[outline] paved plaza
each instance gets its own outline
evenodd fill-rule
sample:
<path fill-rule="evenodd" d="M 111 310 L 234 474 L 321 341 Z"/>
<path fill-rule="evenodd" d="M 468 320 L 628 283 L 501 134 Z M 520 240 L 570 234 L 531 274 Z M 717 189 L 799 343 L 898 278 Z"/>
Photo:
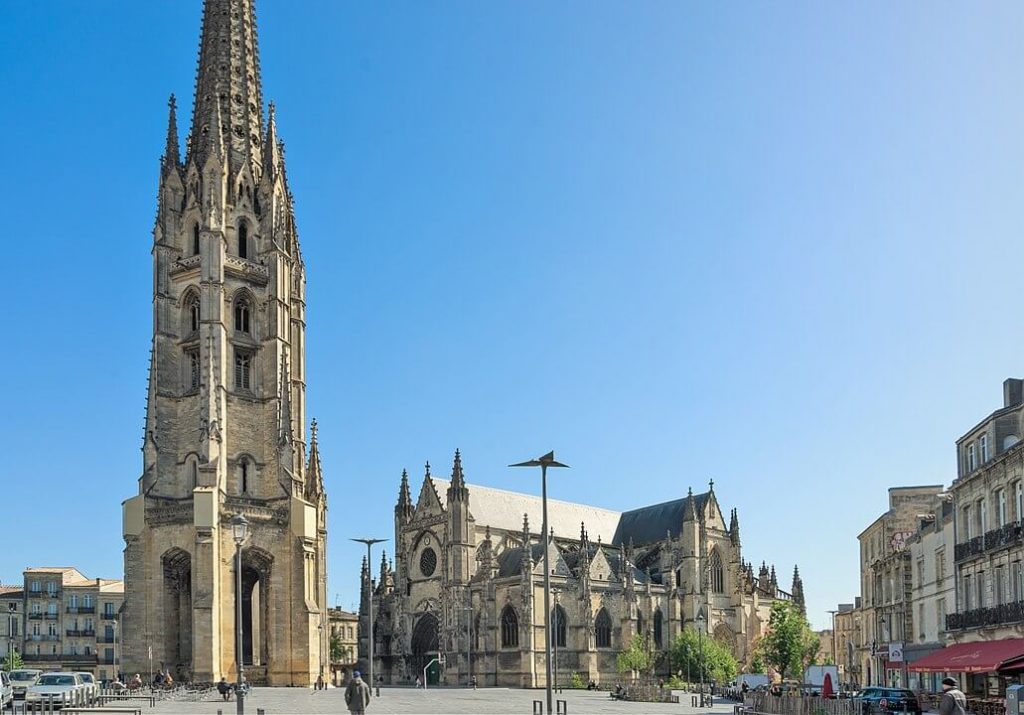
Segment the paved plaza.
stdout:
<path fill-rule="evenodd" d="M 533 701 L 545 699 L 545 691 L 495 688 L 479 689 L 447 689 L 381 688 L 381 697 L 374 698 L 367 710 L 367 715 L 386 714 L 421 714 L 532 715 Z M 256 715 L 257 709 L 265 710 L 266 715 L 303 714 L 317 715 L 322 714 L 343 715 L 347 713 L 342 688 L 317 691 L 288 688 L 255 688 L 245 703 L 247 715 Z M 711 708 L 696 709 L 688 704 L 657 704 L 612 701 L 607 692 L 591 692 L 582 690 L 561 692 L 555 698 L 566 701 L 569 715 L 616 713 L 635 715 L 643 713 L 672 713 L 686 715 L 701 715 L 705 713 L 724 715 L 733 711 L 733 705 L 728 701 L 722 701 Z M 200 702 L 159 702 L 154 710 L 144 709 L 147 713 L 170 713 L 214 715 L 220 710 L 226 715 L 234 715 L 237 703 L 223 701 L 216 694 Z"/>

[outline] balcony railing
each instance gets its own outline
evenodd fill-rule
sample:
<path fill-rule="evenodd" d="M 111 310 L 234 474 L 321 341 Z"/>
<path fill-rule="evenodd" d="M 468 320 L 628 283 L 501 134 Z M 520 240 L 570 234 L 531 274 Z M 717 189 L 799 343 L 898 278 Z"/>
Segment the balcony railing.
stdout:
<path fill-rule="evenodd" d="M 36 662 L 58 662 L 64 660 L 66 656 L 59 654 L 39 654 L 23 653 L 23 658 L 27 666 Z"/>
<path fill-rule="evenodd" d="M 95 653 L 90 653 L 88 654 L 66 654 L 62 656 L 63 661 L 81 663 L 83 662 L 94 663 L 98 662 L 98 655 Z"/>
<path fill-rule="evenodd" d="M 955 558 L 957 562 L 1024 543 L 1024 525 L 1017 522 L 1012 522 L 1001 527 L 988 531 L 984 535 L 975 537 L 967 541 L 955 545 Z"/>
<path fill-rule="evenodd" d="M 95 606 L 68 606 L 66 610 L 67 613 L 78 614 L 95 614 Z"/>
<path fill-rule="evenodd" d="M 116 620 L 118 616 L 116 612 L 110 612 L 104 611 L 101 616 L 102 619 L 107 620 Z"/>
<path fill-rule="evenodd" d="M 69 629 L 65 631 L 68 637 L 95 637 L 95 630 L 83 630 Z"/>
<path fill-rule="evenodd" d="M 103 644 L 115 644 L 116 640 L 115 636 L 102 636 L 97 639 L 97 642 Z"/>
<path fill-rule="evenodd" d="M 104 665 L 114 665 L 116 660 L 112 657 L 104 657 L 99 659 L 98 663 Z"/>
<path fill-rule="evenodd" d="M 972 628 L 991 627 L 1024 621 L 1024 600 L 992 607 L 974 609 L 960 613 L 950 614 L 946 616 L 946 628 L 951 631 Z"/>

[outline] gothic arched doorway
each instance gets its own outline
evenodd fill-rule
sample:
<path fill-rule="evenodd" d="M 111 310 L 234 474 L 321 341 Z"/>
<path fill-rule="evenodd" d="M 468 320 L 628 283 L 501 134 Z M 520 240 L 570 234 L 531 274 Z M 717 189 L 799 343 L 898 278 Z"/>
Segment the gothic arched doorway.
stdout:
<path fill-rule="evenodd" d="M 428 684 L 435 685 L 439 683 L 441 667 L 436 662 L 428 668 L 428 663 L 439 654 L 439 625 L 438 620 L 434 614 L 428 612 L 420 615 L 415 624 L 412 635 L 410 664 L 414 672 L 414 678 L 417 674 L 422 677 L 423 670 L 427 667 L 427 678 Z"/>
<path fill-rule="evenodd" d="M 242 598 L 241 607 L 242 629 L 242 647 L 243 663 L 247 666 L 267 666 L 271 650 L 269 640 L 270 596 L 270 574 L 273 558 L 266 552 L 261 549 L 253 547 L 242 551 Z"/>
<path fill-rule="evenodd" d="M 182 549 L 175 547 L 165 552 L 161 558 L 163 572 L 164 620 L 164 666 L 176 677 L 190 677 L 192 658 L 192 604 L 191 581 L 191 555 Z"/>

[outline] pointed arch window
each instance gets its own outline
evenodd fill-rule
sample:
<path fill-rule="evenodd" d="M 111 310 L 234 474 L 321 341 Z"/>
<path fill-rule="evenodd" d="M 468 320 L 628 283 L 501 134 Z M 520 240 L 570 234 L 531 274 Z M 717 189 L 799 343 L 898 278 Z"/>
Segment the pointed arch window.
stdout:
<path fill-rule="evenodd" d="M 249 493 L 251 470 L 248 459 L 243 457 L 240 461 L 238 469 L 240 495 L 246 495 Z"/>
<path fill-rule="evenodd" d="M 200 381 L 200 361 L 198 348 L 185 351 L 186 366 L 185 383 L 185 389 L 190 392 L 198 390 Z"/>
<path fill-rule="evenodd" d="M 197 462 L 194 458 L 190 464 L 190 469 L 191 485 L 192 489 L 198 488 L 198 466 Z"/>
<path fill-rule="evenodd" d="M 638 611 L 637 615 L 636 628 L 636 632 L 639 636 L 644 634 L 644 627 L 645 625 L 643 615 Z"/>
<path fill-rule="evenodd" d="M 606 609 L 602 607 L 595 619 L 595 635 L 596 647 L 601 648 L 607 648 L 611 647 L 611 619 Z"/>
<path fill-rule="evenodd" d="M 518 617 L 515 610 L 511 605 L 507 605 L 503 610 L 501 616 L 501 643 L 502 647 L 518 647 L 519 643 L 519 630 Z"/>
<path fill-rule="evenodd" d="M 192 255 L 199 255 L 200 251 L 200 228 L 198 222 L 193 224 L 192 239 Z"/>
<path fill-rule="evenodd" d="M 248 255 L 248 231 L 246 222 L 242 222 L 239 226 L 238 231 L 238 255 L 240 258 L 247 259 Z"/>
<path fill-rule="evenodd" d="M 250 325 L 250 319 L 251 309 L 249 300 L 243 297 L 236 300 L 234 312 L 234 323 L 235 331 L 240 333 L 251 334 Z"/>
<path fill-rule="evenodd" d="M 556 605 L 553 610 L 551 619 L 552 637 L 552 645 L 559 648 L 566 648 L 567 624 L 567 618 L 565 612 L 561 605 Z"/>
<path fill-rule="evenodd" d="M 720 555 L 718 551 L 714 550 L 711 555 L 710 562 L 710 586 L 713 593 L 721 594 L 725 592 L 724 571 Z"/>
<path fill-rule="evenodd" d="M 252 385 L 251 371 L 252 367 L 252 357 L 251 353 L 243 351 L 236 351 L 235 356 L 235 388 L 241 390 L 252 390 Z"/>
<path fill-rule="evenodd" d="M 186 299 L 185 303 L 186 309 L 186 334 L 191 335 L 198 332 L 200 327 L 201 315 L 200 300 L 198 295 L 194 293 L 190 293 Z"/>
<path fill-rule="evenodd" d="M 652 621 L 653 621 L 653 637 L 655 649 L 663 649 L 663 638 L 662 634 L 663 626 L 663 615 L 661 609 L 659 608 L 655 610 Z"/>

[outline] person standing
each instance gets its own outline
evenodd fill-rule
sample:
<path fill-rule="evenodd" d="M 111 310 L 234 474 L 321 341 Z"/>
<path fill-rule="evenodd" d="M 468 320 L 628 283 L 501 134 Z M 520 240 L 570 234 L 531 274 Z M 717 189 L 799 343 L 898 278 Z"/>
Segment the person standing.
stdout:
<path fill-rule="evenodd" d="M 946 677 L 942 682 L 943 693 L 939 705 L 939 715 L 966 715 L 966 696 L 959 688 L 956 680 L 950 677 Z"/>
<path fill-rule="evenodd" d="M 359 671 L 354 671 L 353 676 L 346 688 L 344 696 L 348 710 L 354 715 L 363 715 L 371 697 L 369 686 L 361 679 L 361 675 Z"/>

